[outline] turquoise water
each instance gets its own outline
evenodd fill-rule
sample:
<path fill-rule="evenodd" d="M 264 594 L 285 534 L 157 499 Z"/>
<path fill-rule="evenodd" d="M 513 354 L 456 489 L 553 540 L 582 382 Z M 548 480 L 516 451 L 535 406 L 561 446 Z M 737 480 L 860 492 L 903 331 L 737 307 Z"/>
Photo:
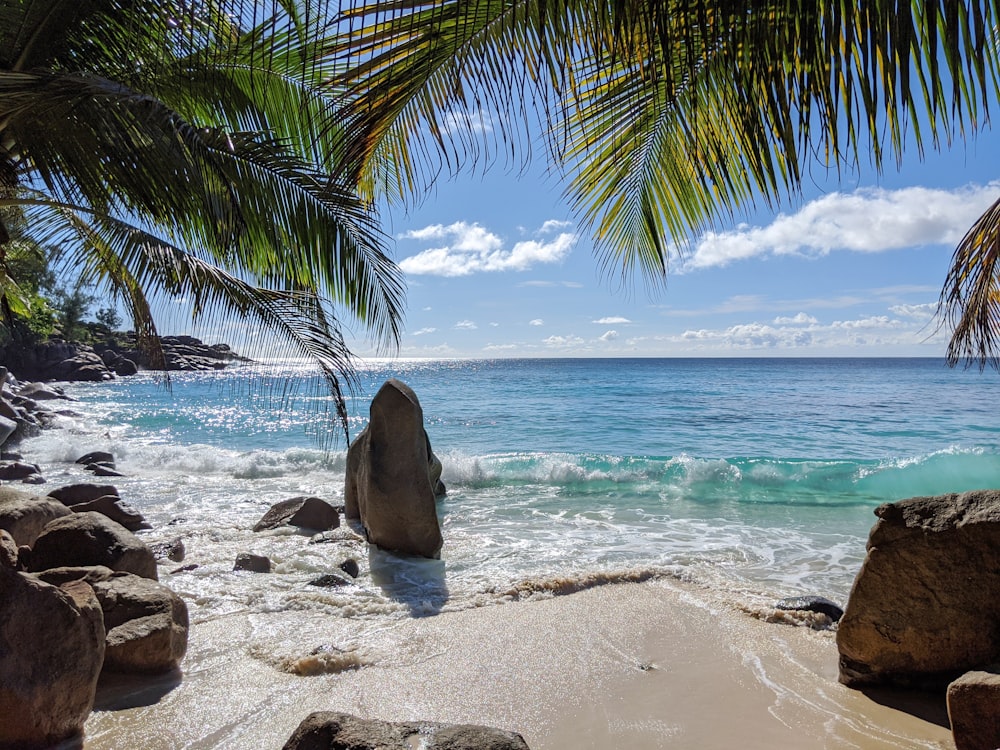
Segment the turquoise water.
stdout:
<path fill-rule="evenodd" d="M 469 606 L 524 580 L 626 570 L 663 570 L 707 585 L 744 591 L 748 597 L 814 593 L 844 599 L 862 556 L 877 504 L 918 495 L 1000 486 L 1000 421 L 996 416 L 1000 375 L 952 368 L 934 359 L 575 359 L 571 360 L 379 361 L 363 363 L 350 403 L 352 436 L 363 427 L 370 399 L 388 376 L 409 383 L 420 399 L 430 440 L 444 463 L 448 496 L 439 507 L 446 539 L 442 575 L 415 578 L 413 597 L 432 609 Z M 74 480 L 72 458 L 89 449 L 110 448 L 119 457 L 124 495 L 165 530 L 167 523 L 200 541 L 205 572 L 227 570 L 234 550 L 255 538 L 238 530 L 251 525 L 270 503 L 303 492 L 342 499 L 345 440 L 322 446 L 339 429 L 322 413 L 329 400 L 315 391 L 316 380 L 293 362 L 224 371 L 175 375 L 169 392 L 152 374 L 101 385 L 67 385 L 82 416 L 26 444 L 27 454 L 49 467 L 50 481 Z M 216 586 L 205 576 L 189 590 L 210 608 L 291 606 L 294 595 Z M 276 540 L 289 587 L 324 563 L 313 554 Z M 400 599 L 392 581 L 378 580 L 373 568 L 370 608 L 350 611 L 379 614 L 378 597 Z"/>

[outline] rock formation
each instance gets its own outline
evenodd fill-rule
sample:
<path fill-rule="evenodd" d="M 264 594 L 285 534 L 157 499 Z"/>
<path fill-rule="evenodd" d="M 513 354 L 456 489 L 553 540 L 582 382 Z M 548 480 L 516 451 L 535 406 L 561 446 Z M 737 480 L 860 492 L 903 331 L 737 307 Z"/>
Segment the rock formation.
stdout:
<path fill-rule="evenodd" d="M 105 633 L 100 605 L 92 588 L 82 581 L 72 581 L 60 586 L 54 586 L 17 571 L 14 542 L 6 532 L 0 531 L 0 691 L 0 748 L 42 748 L 79 735 L 92 708 L 105 648 Z"/>
<path fill-rule="evenodd" d="M 306 717 L 284 745 L 283 750 L 323 750 L 335 748 L 342 750 L 410 750 L 418 746 L 425 750 L 528 750 L 528 746 L 521 735 L 498 729 L 474 725 L 453 725 L 425 722 L 394 723 L 362 719 L 349 714 L 333 712 L 316 712 Z"/>
<path fill-rule="evenodd" d="M 841 683 L 856 687 L 881 684 L 940 688 L 962 673 L 1000 661 L 1000 629 L 990 625 L 1000 614 L 1000 491 L 983 491 L 928 497 L 919 497 L 881 506 L 874 511 L 878 519 L 870 533 L 865 560 L 853 586 L 837 635 Z"/>
<path fill-rule="evenodd" d="M 125 528 L 97 512 L 82 512 L 59 518 L 47 524 L 35 542 L 29 560 L 29 570 L 38 571 L 64 566 L 79 566 L 104 565 L 113 570 L 125 571 L 157 581 L 157 570 L 154 556 L 146 545 Z"/>
<path fill-rule="evenodd" d="M 402 382 L 391 378 L 380 389 L 371 403 L 369 424 L 348 448 L 345 485 L 345 515 L 349 518 L 358 518 L 366 530 L 369 542 L 383 549 L 433 558 L 439 557 L 442 541 L 436 506 L 435 485 L 430 472 L 434 459 L 424 427 L 422 410 L 415 393 Z"/>
<path fill-rule="evenodd" d="M 110 575 L 106 580 L 92 584 L 104 614 L 104 622 L 107 633 L 104 669 L 116 672 L 141 673 L 161 673 L 177 668 L 186 651 L 189 624 L 186 604 L 177 594 L 157 582 L 127 573 Z"/>
<path fill-rule="evenodd" d="M 995 666 L 988 669 L 967 673 L 950 684 L 947 691 L 948 713 L 956 750 L 994 750 L 1000 746 L 1000 668 Z"/>
<path fill-rule="evenodd" d="M 335 508 L 323 499 L 316 497 L 301 496 L 282 501 L 272 506 L 252 529 L 256 532 L 273 529 L 287 525 L 318 531 L 325 531 L 339 527 L 340 522 L 339 514 Z"/>

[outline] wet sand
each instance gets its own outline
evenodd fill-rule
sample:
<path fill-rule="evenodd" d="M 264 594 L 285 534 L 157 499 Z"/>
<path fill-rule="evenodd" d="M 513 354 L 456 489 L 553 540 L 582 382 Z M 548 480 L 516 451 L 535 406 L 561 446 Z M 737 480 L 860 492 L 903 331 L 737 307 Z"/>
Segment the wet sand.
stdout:
<path fill-rule="evenodd" d="M 96 709 L 87 724 L 86 750 L 121 748 L 280 748 L 302 718 L 315 710 L 337 710 L 385 720 L 422 720 L 486 724 L 520 732 L 533 750 L 765 748 L 954 748 L 942 704 L 912 696 L 884 694 L 871 697 L 837 684 L 834 633 L 764 622 L 742 612 L 705 590 L 669 580 L 600 586 L 567 596 L 490 606 L 377 625 L 305 610 L 262 614 L 237 613 L 193 624 L 184 672 L 149 684 L 122 679 L 102 684 Z M 285 670 L 321 671 L 357 664 L 362 667 L 306 677 Z M 907 712 L 892 707 L 908 701 Z"/>

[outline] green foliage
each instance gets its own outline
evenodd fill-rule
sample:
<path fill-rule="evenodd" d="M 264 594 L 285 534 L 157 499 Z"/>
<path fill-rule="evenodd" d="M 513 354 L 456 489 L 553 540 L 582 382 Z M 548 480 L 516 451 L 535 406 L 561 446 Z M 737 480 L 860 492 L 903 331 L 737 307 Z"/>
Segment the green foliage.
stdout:
<path fill-rule="evenodd" d="M 107 328 L 109 332 L 113 332 L 119 330 L 123 321 L 116 307 L 112 307 L 99 308 L 95 314 L 96 321 Z"/>
<path fill-rule="evenodd" d="M 278 4 L 267 0 L 213 0 L 192 4 L 183 0 L 24 0 L 0 3 L 0 206 L 19 206 L 36 242 L 63 247 L 66 263 L 100 290 L 114 295 L 133 322 L 140 346 L 162 363 L 154 312 L 172 300 L 189 299 L 194 318 L 239 323 L 245 335 L 236 345 L 290 348 L 318 363 L 333 394 L 346 433 L 346 414 L 340 381 L 351 376 L 350 354 L 342 338 L 340 314 L 347 313 L 382 346 L 397 345 L 405 289 L 370 204 L 359 196 L 352 181 L 335 177 L 341 130 L 334 104 L 338 93 L 326 85 L 333 72 L 324 48 L 339 28 L 332 21 L 337 6 L 322 0 Z M 0 215 L 0 249 L 13 235 Z"/>
<path fill-rule="evenodd" d="M 91 307 L 97 298 L 83 285 L 79 284 L 69 289 L 63 288 L 56 288 L 53 293 L 53 306 L 56 313 L 58 326 L 64 339 L 73 342 L 85 342 L 88 337 L 88 330 L 83 320 L 88 314 Z"/>

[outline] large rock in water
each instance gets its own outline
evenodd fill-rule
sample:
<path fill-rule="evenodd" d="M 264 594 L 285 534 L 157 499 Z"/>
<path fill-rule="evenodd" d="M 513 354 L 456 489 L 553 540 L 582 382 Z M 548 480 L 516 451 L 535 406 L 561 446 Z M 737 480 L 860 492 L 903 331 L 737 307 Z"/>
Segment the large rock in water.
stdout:
<path fill-rule="evenodd" d="M 423 426 L 422 410 L 415 393 L 402 382 L 391 378 L 380 389 L 371 403 L 369 424 L 348 449 L 345 485 L 345 516 L 359 518 L 367 533 L 369 542 L 381 548 L 436 559 L 443 544 L 437 513 L 434 486 L 430 476 L 431 456 L 430 444 Z"/>
<path fill-rule="evenodd" d="M 0 748 L 42 748 L 79 735 L 92 708 L 105 648 L 105 634 L 101 609 L 93 590 L 84 581 L 72 581 L 56 587 L 15 571 L 12 537 L 0 530 Z"/>
<path fill-rule="evenodd" d="M 992 624 L 1000 617 L 1000 491 L 986 490 L 929 497 L 918 497 L 880 506 L 875 511 L 878 520 L 870 532 L 865 561 L 855 581 L 836 636 L 840 655 L 840 682 L 853 687 L 882 684 L 922 687 L 942 687 L 962 673 L 1000 662 L 1000 629 Z"/>
<path fill-rule="evenodd" d="M 50 522 L 36 540 L 30 556 L 28 568 L 32 571 L 40 571 L 61 566 L 86 566 L 103 565 L 114 570 L 128 572 L 157 581 L 157 568 L 155 559 L 149 548 L 138 538 L 119 524 L 99 513 L 90 511 L 73 514 Z"/>
<path fill-rule="evenodd" d="M 528 750 L 528 746 L 521 735 L 498 729 L 474 725 L 454 725 L 426 722 L 391 723 L 375 720 L 364 720 L 349 714 L 334 712 L 316 712 L 306 717 L 284 745 L 282 750 L 408 750 L 417 747 L 427 750 Z"/>

